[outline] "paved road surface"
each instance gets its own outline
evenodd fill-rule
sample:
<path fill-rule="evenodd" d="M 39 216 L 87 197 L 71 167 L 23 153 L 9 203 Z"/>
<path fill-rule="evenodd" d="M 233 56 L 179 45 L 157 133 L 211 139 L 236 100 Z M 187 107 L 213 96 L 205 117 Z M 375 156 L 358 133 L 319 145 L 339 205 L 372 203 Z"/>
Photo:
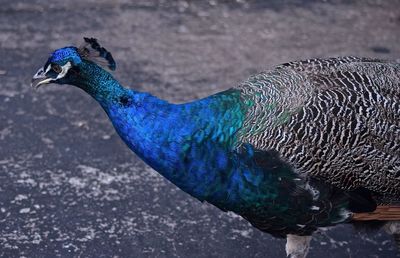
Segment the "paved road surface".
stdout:
<path fill-rule="evenodd" d="M 53 49 L 72 44 L 80 44 L 82 36 L 94 36 L 113 53 L 118 66 L 115 76 L 124 84 L 143 91 L 147 91 L 170 101 L 180 102 L 206 96 L 234 85 L 256 72 L 286 61 L 305 58 L 350 55 L 395 59 L 400 57 L 400 1 L 270 1 L 171 1 L 153 0 L 47 1 L 43 0 L 23 1 L 2 0 L 0 7 L 0 257 L 7 257 L 112 257 L 284 257 L 284 241 L 259 232 L 237 217 L 195 200 L 162 178 L 131 153 L 118 137 L 98 104 L 79 90 L 70 86 L 54 86 L 34 92 L 29 88 L 30 78 L 45 61 Z M 396 253 L 392 240 L 382 232 L 374 233 L 357 233 L 350 226 L 344 225 L 315 235 L 309 257 L 395 257 Z"/>

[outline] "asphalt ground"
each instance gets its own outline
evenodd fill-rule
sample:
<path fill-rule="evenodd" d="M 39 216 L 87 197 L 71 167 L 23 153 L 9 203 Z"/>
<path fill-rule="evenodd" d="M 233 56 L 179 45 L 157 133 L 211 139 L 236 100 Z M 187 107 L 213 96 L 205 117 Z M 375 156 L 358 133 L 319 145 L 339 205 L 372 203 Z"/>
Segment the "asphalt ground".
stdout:
<path fill-rule="evenodd" d="M 134 1 L 122 0 L 78 1 L 46 1 L 42 0 L 22 1 L 1 0 L 0 9 L 0 257 L 285 257 L 284 240 L 276 239 L 253 228 L 245 221 L 232 214 L 222 212 L 209 204 L 203 204 L 178 189 L 147 166 L 123 144 L 98 104 L 83 92 L 71 86 L 54 85 L 35 92 L 29 86 L 31 77 L 45 62 L 49 54 L 55 49 L 69 45 L 80 45 L 83 36 L 95 37 L 113 54 L 117 64 L 115 75 L 123 84 L 141 91 L 146 91 L 172 102 L 182 102 L 203 97 L 238 84 L 250 75 L 284 62 L 314 57 L 326 57 L 350 55 L 394 59 L 400 58 L 400 1 L 215 1 Z M 395 257 L 397 253 L 392 239 L 383 232 L 357 232 L 347 224 L 315 233 L 309 257 Z"/>

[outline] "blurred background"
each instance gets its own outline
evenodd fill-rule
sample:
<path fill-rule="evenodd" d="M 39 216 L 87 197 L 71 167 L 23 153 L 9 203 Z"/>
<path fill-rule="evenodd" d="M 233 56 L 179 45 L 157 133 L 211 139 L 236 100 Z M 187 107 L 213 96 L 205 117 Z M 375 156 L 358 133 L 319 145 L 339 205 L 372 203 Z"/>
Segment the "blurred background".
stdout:
<path fill-rule="evenodd" d="M 53 50 L 64 46 L 81 44 L 83 36 L 95 37 L 113 54 L 118 66 L 114 76 L 124 85 L 153 94 L 173 102 L 182 102 L 206 96 L 236 85 L 252 74 L 284 62 L 307 58 L 352 55 L 397 60 L 400 56 L 400 1 L 359 0 L 327 1 L 229 0 L 189 1 L 146 0 L 80 0 L 58 1 L 32 0 L 27 1 L 1 0 L 0 9 L 0 257 L 285 257 L 284 240 L 275 239 L 251 227 L 248 223 L 234 215 L 225 213 L 210 205 L 201 203 L 179 190 L 148 167 L 122 143 L 99 105 L 87 95 L 72 86 L 53 85 L 34 92 L 29 86 L 32 75 L 43 65 Z M 393 257 L 397 255 L 393 242 L 384 232 L 362 233 L 354 231 L 351 226 L 344 225 L 315 234 L 309 257 Z"/>

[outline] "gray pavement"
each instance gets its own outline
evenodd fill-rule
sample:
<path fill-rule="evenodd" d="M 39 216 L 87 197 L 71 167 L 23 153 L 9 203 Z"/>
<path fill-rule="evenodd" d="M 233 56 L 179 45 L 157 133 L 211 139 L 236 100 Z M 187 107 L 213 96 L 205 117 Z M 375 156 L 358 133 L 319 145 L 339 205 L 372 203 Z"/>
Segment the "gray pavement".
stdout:
<path fill-rule="evenodd" d="M 0 257 L 284 257 L 284 241 L 259 232 L 237 216 L 225 213 L 210 205 L 201 203 L 176 188 L 139 160 L 119 139 L 103 111 L 89 96 L 72 86 L 53 86 L 34 92 L 29 87 L 31 77 L 54 49 L 69 45 L 79 45 L 83 36 L 97 37 L 104 47 L 112 52 L 117 63 L 115 75 L 124 85 L 154 94 L 170 101 L 181 102 L 203 97 L 235 85 L 254 73 L 283 62 L 306 58 L 351 55 L 395 59 L 400 58 L 400 1 L 246 1 L 172 1 L 152 0 L 48 1 L 42 0 L 22 1 L 0 0 Z M 397 254 L 391 238 L 382 232 L 359 233 L 347 224 L 315 234 L 309 257 L 395 257 Z"/>

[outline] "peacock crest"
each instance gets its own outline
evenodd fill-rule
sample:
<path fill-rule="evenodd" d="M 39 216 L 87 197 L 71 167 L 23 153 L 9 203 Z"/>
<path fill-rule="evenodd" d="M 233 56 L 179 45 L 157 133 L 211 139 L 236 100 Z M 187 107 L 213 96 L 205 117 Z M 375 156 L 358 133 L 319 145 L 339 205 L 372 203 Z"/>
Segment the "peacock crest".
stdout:
<path fill-rule="evenodd" d="M 113 71 L 116 69 L 116 64 L 112 56 L 112 54 L 99 44 L 97 39 L 84 37 L 84 42 L 77 50 L 82 59 L 88 60 L 98 64 L 103 67 L 106 67 Z"/>

